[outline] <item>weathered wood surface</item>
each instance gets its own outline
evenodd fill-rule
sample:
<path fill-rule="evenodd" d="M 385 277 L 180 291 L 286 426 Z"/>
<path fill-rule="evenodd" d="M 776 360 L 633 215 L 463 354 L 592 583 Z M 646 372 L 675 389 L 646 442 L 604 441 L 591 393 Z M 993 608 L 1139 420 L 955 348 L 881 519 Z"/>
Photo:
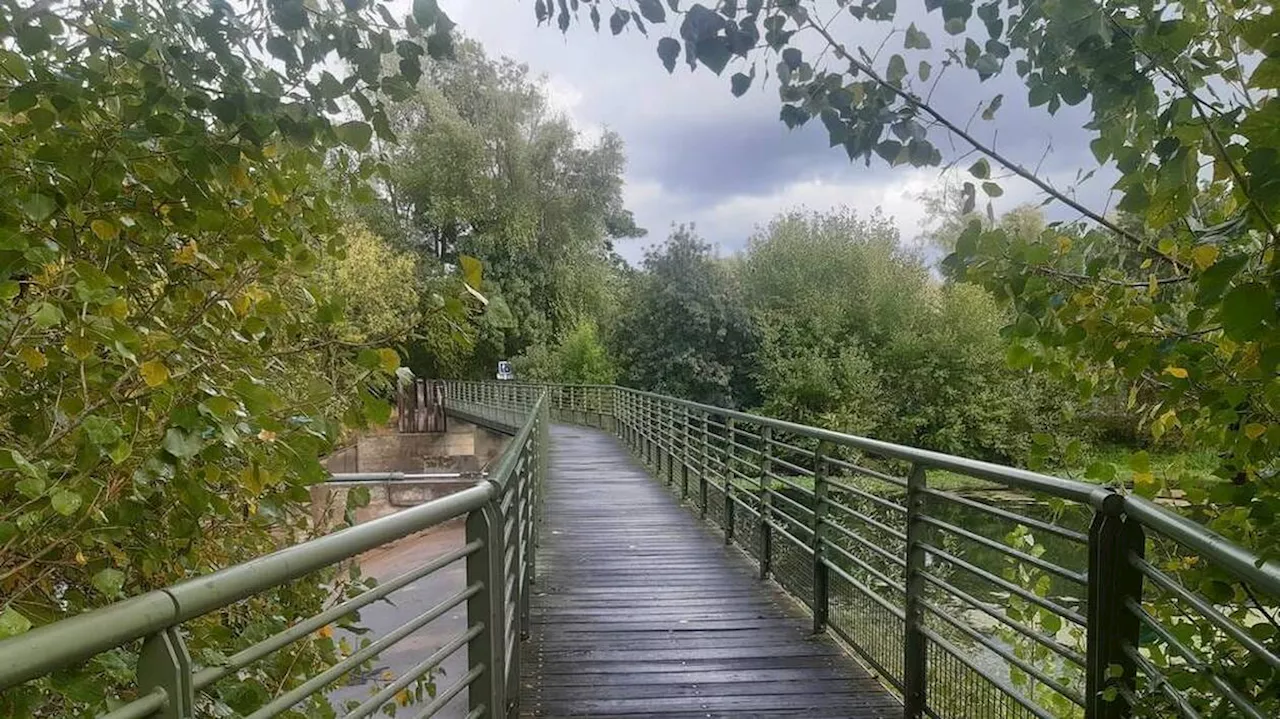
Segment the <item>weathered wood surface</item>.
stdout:
<path fill-rule="evenodd" d="M 901 717 L 901 704 L 828 638 L 810 635 L 811 620 L 772 584 L 759 581 L 749 561 L 688 511 L 610 435 L 582 427 L 555 426 L 549 479 L 546 488 L 537 582 L 531 598 L 531 636 L 524 646 L 520 712 L 527 717 L 847 717 L 857 719 Z"/>

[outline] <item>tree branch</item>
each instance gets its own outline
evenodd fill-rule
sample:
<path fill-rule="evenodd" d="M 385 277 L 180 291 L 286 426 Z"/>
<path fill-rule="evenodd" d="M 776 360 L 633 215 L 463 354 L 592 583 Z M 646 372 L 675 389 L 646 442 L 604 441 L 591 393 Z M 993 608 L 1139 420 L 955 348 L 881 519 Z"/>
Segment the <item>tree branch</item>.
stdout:
<path fill-rule="evenodd" d="M 833 48 L 837 56 L 847 61 L 854 70 L 864 73 L 879 85 L 887 89 L 911 106 L 924 113 L 973 147 L 1018 176 L 1030 182 L 1054 199 L 1064 204 L 1142 250 L 1166 260 L 1179 268 L 1183 267 L 1181 262 L 1162 253 L 1137 235 L 1126 230 L 1063 193 L 1019 164 L 980 141 L 913 94 L 887 81 L 868 64 L 856 58 L 826 30 L 809 20 L 808 24 L 818 32 Z"/>

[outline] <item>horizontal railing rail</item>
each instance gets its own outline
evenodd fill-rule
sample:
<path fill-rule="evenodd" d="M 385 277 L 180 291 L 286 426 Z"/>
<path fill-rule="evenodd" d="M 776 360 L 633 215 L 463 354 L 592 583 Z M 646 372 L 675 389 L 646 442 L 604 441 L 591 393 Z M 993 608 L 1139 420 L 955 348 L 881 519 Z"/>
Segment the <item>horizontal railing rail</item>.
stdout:
<path fill-rule="evenodd" d="M 334 627 L 350 628 L 358 610 L 462 561 L 465 565 L 465 584 L 421 613 L 346 655 L 316 675 L 302 679 L 281 675 L 276 696 L 246 715 L 255 719 L 278 716 L 320 696 L 340 680 L 422 629 L 464 606 L 467 625 L 424 653 L 421 661 L 393 678 L 344 716 L 355 718 L 373 715 L 416 695 L 410 689 L 443 676 L 449 685 L 426 690 L 423 707 L 413 707 L 416 717 L 431 717 L 466 691 L 469 717 L 510 715 L 518 698 L 519 642 L 528 629 L 528 594 L 534 575 L 539 496 L 546 467 L 548 404 L 540 394 L 530 394 L 517 403 L 488 403 L 485 412 L 502 418 L 515 434 L 486 480 L 452 494 L 363 524 L 357 525 L 203 576 L 42 626 L 0 642 L 0 692 L 40 691 L 24 683 L 78 666 L 104 652 L 124 647 L 136 656 L 136 685 L 115 688 L 110 710 L 98 714 L 109 719 L 157 717 L 192 719 L 202 696 L 227 678 L 282 649 Z M 189 654 L 183 624 L 227 610 L 247 599 L 357 558 L 363 553 L 453 520 L 465 520 L 465 533 L 461 543 L 353 596 L 343 596 L 334 588 L 336 604 L 312 616 L 295 620 L 279 632 L 246 646 L 225 647 L 225 661 L 203 666 Z M 80 716 L 82 709 L 40 702 L 38 695 L 29 710 L 37 716 Z M 467 670 L 457 678 L 441 674 L 442 663 L 465 647 Z"/>
<path fill-rule="evenodd" d="M 622 387 L 587 385 L 447 382 L 446 404 L 486 405 L 545 392 L 553 418 L 602 427 L 616 434 L 664 483 L 757 563 L 760 572 L 812 609 L 815 631 L 832 631 L 903 697 L 905 715 L 973 719 L 1159 716 L 1201 717 L 1280 717 L 1280 568 L 1161 504 L 1105 486 L 909 447 Z"/>

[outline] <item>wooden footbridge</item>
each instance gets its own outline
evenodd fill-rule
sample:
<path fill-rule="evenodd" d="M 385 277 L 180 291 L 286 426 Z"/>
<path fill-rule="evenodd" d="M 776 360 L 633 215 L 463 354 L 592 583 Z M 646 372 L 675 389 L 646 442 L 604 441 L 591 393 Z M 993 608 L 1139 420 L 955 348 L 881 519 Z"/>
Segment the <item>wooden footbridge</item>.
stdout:
<path fill-rule="evenodd" d="M 0 715 L 186 719 L 228 715 L 227 681 L 278 651 L 327 639 L 360 609 L 428 584 L 446 588 L 393 629 L 338 653 L 329 668 L 314 676 L 281 676 L 268 699 L 230 711 L 252 719 L 280 716 L 541 717 L 806 717 L 971 719 L 1280 716 L 1279 569 L 1154 502 L 1109 488 L 780 421 L 618 387 L 447 382 L 440 389 L 447 413 L 512 436 L 486 480 L 452 495 L 221 570 L 0 640 Z M 466 524 L 455 547 L 418 560 L 406 571 L 263 638 L 238 635 L 236 604 L 293 581 L 324 581 L 364 552 L 456 520 Z M 105 653 L 136 666 L 136 675 L 102 697 L 65 692 L 68 679 L 106 665 L 89 661 Z M 410 646 L 413 665 L 378 678 L 368 692 L 329 708 L 335 685 L 351 675 L 368 675 L 381 654 Z M 231 645 L 192 656 L 183 627 L 192 620 L 224 622 Z"/>

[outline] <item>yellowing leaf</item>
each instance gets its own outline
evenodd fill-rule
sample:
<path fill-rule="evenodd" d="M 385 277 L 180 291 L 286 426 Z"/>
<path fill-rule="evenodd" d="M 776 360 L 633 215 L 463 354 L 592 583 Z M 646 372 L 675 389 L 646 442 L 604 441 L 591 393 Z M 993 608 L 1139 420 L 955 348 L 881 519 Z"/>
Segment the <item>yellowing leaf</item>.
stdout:
<path fill-rule="evenodd" d="M 34 371 L 44 368 L 49 363 L 43 352 L 33 347 L 28 346 L 22 348 L 18 354 L 30 370 Z"/>
<path fill-rule="evenodd" d="M 252 299 L 246 294 L 242 294 L 231 300 L 232 307 L 236 314 L 243 317 L 250 311 L 252 304 Z"/>
<path fill-rule="evenodd" d="M 119 230 L 112 222 L 102 219 L 95 219 L 90 224 L 91 231 L 100 239 L 105 241 L 114 240 L 119 234 Z"/>
<path fill-rule="evenodd" d="M 243 166 L 235 165 L 230 168 L 231 179 L 234 186 L 241 189 L 245 189 L 249 187 L 251 183 L 248 175 Z"/>
<path fill-rule="evenodd" d="M 1185 379 L 1188 377 L 1188 373 L 1186 369 L 1179 367 L 1171 366 L 1165 368 L 1164 373 L 1180 379 Z"/>
<path fill-rule="evenodd" d="M 87 564 L 87 559 L 83 553 L 79 549 L 76 553 L 75 558 L 76 563 L 82 566 Z"/>
<path fill-rule="evenodd" d="M 410 692 L 406 689 L 402 689 L 395 695 L 395 699 L 398 704 L 403 707 L 408 705 L 410 701 Z"/>
<path fill-rule="evenodd" d="M 326 625 L 317 630 L 317 635 L 322 638 L 326 638 L 327 639 L 333 637 L 333 632 L 332 625 Z"/>
<path fill-rule="evenodd" d="M 464 282 L 472 288 L 478 290 L 482 282 L 483 264 L 480 260 L 474 257 L 466 255 L 460 255 L 459 260 L 463 275 Z"/>
<path fill-rule="evenodd" d="M 1199 269 L 1204 270 L 1213 265 L 1219 255 L 1219 251 L 1217 247 L 1212 245 L 1201 245 L 1196 247 L 1192 251 L 1192 258 L 1194 262 Z"/>
<path fill-rule="evenodd" d="M 197 259 L 198 245 L 193 239 L 174 252 L 174 261 L 179 264 L 184 265 L 192 265 L 196 263 Z"/>
<path fill-rule="evenodd" d="M 1155 482 L 1154 474 L 1150 472 L 1135 472 L 1132 476 L 1134 487 L 1140 491 L 1147 489 L 1153 486 Z"/>
<path fill-rule="evenodd" d="M 277 437 L 277 433 L 271 430 L 263 429 L 257 435 L 258 439 L 265 442 L 274 442 Z"/>
<path fill-rule="evenodd" d="M 1246 436 L 1251 440 L 1256 440 L 1268 431 L 1266 426 L 1258 423 L 1250 423 L 1245 425 L 1244 430 Z"/>
<path fill-rule="evenodd" d="M 143 379 L 149 387 L 156 387 L 162 385 L 168 381 L 170 377 L 170 371 L 164 363 L 158 360 L 150 360 L 143 363 L 140 369 Z"/>
<path fill-rule="evenodd" d="M 393 349 L 383 348 L 377 350 L 381 369 L 386 372 L 393 372 L 400 367 L 400 360 L 399 356 Z"/>
<path fill-rule="evenodd" d="M 86 359 L 92 354 L 94 347 L 93 341 L 84 336 L 74 335 L 68 337 L 65 341 L 66 348 L 78 359 L 82 360 Z"/>
<path fill-rule="evenodd" d="M 128 304 L 126 299 L 122 297 L 117 297 L 102 308 L 102 314 L 113 319 L 122 320 L 126 318 L 128 314 Z"/>

